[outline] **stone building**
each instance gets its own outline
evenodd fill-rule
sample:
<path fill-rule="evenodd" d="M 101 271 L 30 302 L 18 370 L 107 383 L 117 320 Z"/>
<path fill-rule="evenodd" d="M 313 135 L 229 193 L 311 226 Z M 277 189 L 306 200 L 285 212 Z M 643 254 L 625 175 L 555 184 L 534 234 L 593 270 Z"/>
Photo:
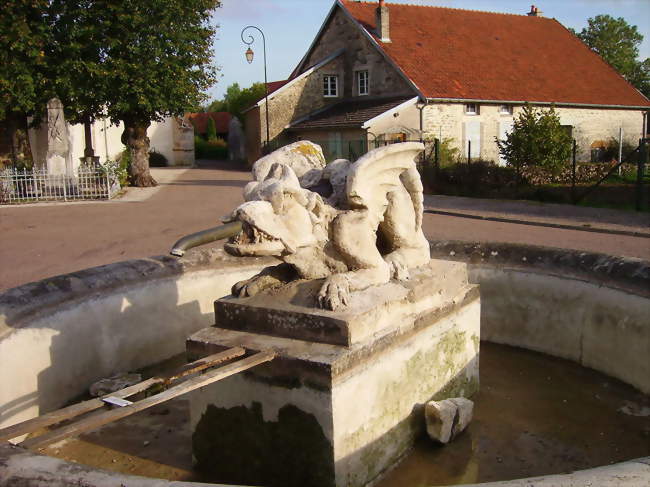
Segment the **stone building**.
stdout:
<path fill-rule="evenodd" d="M 502 139 L 512 126 L 513 119 L 525 102 L 540 107 L 555 106 L 562 123 L 577 141 L 580 159 L 589 159 L 592 148 L 618 135 L 621 127 L 627 143 L 635 144 L 644 134 L 650 101 L 555 19 L 544 18 L 535 6 L 526 16 L 427 6 L 336 0 L 309 49 L 289 78 L 268 96 L 270 149 L 300 139 L 309 139 L 322 145 L 327 157 L 354 157 L 376 143 L 433 138 L 448 139 L 466 156 L 499 162 L 496 138 Z M 258 159 L 266 140 L 265 102 L 264 98 L 246 112 L 248 162 Z"/>

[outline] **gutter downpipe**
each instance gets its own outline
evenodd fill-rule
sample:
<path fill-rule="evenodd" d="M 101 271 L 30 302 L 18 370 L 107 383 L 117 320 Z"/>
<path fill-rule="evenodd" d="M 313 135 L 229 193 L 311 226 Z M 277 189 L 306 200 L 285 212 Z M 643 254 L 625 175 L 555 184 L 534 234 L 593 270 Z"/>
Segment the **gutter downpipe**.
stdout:
<path fill-rule="evenodd" d="M 219 240 L 225 239 L 235 235 L 241 231 L 242 225 L 239 221 L 229 223 L 184 236 L 175 243 L 169 253 L 177 257 L 182 257 L 186 251 L 192 248 Z"/>

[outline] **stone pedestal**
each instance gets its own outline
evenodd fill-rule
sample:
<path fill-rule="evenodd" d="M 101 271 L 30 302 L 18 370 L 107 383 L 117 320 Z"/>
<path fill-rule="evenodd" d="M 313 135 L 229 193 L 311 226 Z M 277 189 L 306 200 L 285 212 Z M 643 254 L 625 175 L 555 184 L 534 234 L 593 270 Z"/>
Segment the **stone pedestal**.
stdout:
<path fill-rule="evenodd" d="M 433 260 L 428 267 L 412 271 L 410 282 L 390 283 L 354 293 L 346 311 L 337 312 L 318 310 L 312 307 L 321 282 L 296 282 L 280 291 L 243 299 L 225 298 L 215 301 L 217 326 L 199 331 L 188 339 L 188 352 L 193 359 L 233 346 L 243 346 L 251 351 L 275 350 L 277 359 L 197 391 L 190 396 L 194 454 L 198 468 L 209 472 L 212 481 L 254 485 L 285 486 L 365 486 L 400 459 L 425 427 L 423 407 L 428 400 L 471 395 L 478 390 L 478 361 L 480 330 L 480 304 L 477 286 L 468 284 L 465 264 Z"/>

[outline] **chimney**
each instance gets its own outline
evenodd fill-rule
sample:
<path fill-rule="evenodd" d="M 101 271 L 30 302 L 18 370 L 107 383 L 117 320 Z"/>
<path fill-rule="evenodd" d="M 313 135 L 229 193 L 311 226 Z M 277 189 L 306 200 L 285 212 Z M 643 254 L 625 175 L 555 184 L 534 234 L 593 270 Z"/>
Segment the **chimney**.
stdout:
<path fill-rule="evenodd" d="M 539 8 L 534 5 L 531 5 L 531 10 L 526 14 L 529 16 L 542 17 L 543 12 L 538 9 Z"/>
<path fill-rule="evenodd" d="M 379 0 L 379 5 L 376 11 L 376 30 L 378 36 L 382 42 L 391 42 L 390 38 L 389 25 L 389 8 L 385 5 L 384 0 Z"/>

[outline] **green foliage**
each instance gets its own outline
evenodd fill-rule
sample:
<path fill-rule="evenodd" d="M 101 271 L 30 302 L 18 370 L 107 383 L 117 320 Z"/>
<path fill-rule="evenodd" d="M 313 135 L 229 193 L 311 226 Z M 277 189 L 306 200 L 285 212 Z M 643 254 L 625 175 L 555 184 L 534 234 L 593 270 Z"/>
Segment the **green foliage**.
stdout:
<path fill-rule="evenodd" d="M 210 13 L 220 4 L 215 0 L 158 0 L 154 2 L 143 2 L 136 0 L 70 2 L 66 0 L 54 0 L 64 5 L 74 4 L 71 19 L 78 24 L 73 30 L 83 31 L 87 38 L 81 69 L 97 70 L 102 78 L 96 93 L 105 107 L 106 112 L 113 122 L 121 121 L 143 124 L 161 120 L 167 116 L 181 116 L 189 108 L 199 105 L 203 97 L 202 92 L 216 81 L 216 70 L 211 61 L 211 45 L 215 32 L 210 23 Z M 75 49 L 76 43 L 72 43 L 71 49 Z M 96 109 L 92 103 L 89 108 Z"/>
<path fill-rule="evenodd" d="M 561 170 L 562 166 L 566 164 L 571 154 L 571 138 L 565 129 L 561 127 L 559 118 L 554 109 L 544 110 L 538 110 L 527 104 L 515 119 L 513 128 L 504 141 L 496 140 L 500 153 L 506 160 L 509 166 L 513 166 L 519 175 L 522 169 L 529 166 L 539 166 L 550 172 L 555 173 Z"/>
<path fill-rule="evenodd" d="M 217 136 L 216 128 L 216 124 L 213 118 L 209 116 L 207 127 L 207 131 L 206 135 L 208 140 L 212 140 L 216 138 Z"/>
<path fill-rule="evenodd" d="M 264 83 L 256 82 L 248 88 L 241 89 L 238 83 L 234 83 L 227 88 L 226 93 L 223 100 L 217 100 L 211 103 L 208 110 L 212 112 L 225 111 L 242 120 L 242 112 L 247 108 L 265 96 L 266 90 Z"/>
<path fill-rule="evenodd" d="M 117 180 L 121 187 L 126 187 L 128 183 L 128 167 L 130 160 L 130 151 L 125 150 L 114 160 L 108 160 L 100 166 L 108 175 L 111 180 Z"/>
<path fill-rule="evenodd" d="M 196 135 L 195 140 L 195 157 L 198 159 L 226 159 L 228 156 L 228 150 L 226 141 L 218 137 L 207 141 Z"/>
<path fill-rule="evenodd" d="M 0 120 L 5 119 L 11 111 L 29 115 L 37 115 L 44 107 L 51 93 L 51 88 L 48 84 L 47 61 L 46 51 L 51 42 L 51 33 L 45 13 L 48 5 L 48 0 L 4 0 L 0 17 Z"/>
<path fill-rule="evenodd" d="M 578 33 L 574 32 L 583 42 L 599 55 L 646 96 L 650 96 L 650 58 L 643 61 L 637 60 L 639 52 L 638 47 L 643 40 L 643 35 L 639 33 L 637 27 L 629 24 L 622 18 L 615 18 L 609 15 L 599 15 L 588 19 L 588 26 Z"/>

